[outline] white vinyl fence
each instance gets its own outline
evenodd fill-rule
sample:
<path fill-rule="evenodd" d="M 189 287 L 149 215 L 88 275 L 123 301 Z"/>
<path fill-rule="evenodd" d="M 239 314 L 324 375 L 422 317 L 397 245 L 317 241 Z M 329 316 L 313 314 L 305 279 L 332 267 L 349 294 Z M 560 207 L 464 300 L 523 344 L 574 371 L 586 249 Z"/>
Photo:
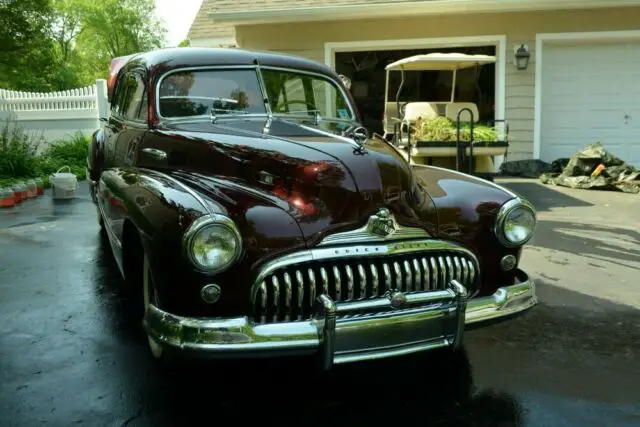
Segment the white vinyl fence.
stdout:
<path fill-rule="evenodd" d="M 101 127 L 100 117 L 108 117 L 108 105 L 106 80 L 100 79 L 93 85 L 86 87 L 57 92 L 44 93 L 13 91 L 0 89 L 0 128 L 4 128 L 7 121 L 14 122 L 28 133 L 37 137 L 42 137 L 47 144 L 72 136 L 79 131 L 88 136 Z"/>

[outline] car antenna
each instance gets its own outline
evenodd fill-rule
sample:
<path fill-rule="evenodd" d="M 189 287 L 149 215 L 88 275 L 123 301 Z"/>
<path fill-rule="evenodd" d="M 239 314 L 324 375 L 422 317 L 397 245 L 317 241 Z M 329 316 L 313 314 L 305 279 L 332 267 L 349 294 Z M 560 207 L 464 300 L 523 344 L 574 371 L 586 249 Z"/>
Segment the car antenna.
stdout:
<path fill-rule="evenodd" d="M 260 66 L 260 62 L 258 58 L 254 58 L 254 62 L 258 76 L 259 83 L 261 92 L 263 97 L 263 102 L 265 109 L 267 112 L 267 117 L 264 124 L 263 129 L 263 134 L 269 133 L 273 117 L 267 96 L 266 85 L 264 81 Z"/>

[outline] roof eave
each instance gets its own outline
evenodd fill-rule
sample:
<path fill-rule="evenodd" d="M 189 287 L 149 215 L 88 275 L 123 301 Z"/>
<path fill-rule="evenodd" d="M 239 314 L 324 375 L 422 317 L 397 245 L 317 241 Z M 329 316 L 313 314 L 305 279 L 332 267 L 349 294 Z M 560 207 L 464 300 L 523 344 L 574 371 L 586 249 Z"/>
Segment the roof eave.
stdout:
<path fill-rule="evenodd" d="M 498 2 L 494 0 L 432 0 L 420 2 L 382 3 L 373 5 L 369 7 L 362 7 L 363 4 L 334 6 L 319 6 L 303 8 L 264 9 L 247 11 L 209 12 L 208 16 L 216 22 L 237 25 L 321 21 L 327 21 L 374 18 L 382 17 L 387 18 L 419 15 L 470 13 L 498 13 L 565 9 L 582 9 L 638 6 L 638 0 L 613 0 L 609 1 L 595 0 L 517 0 L 505 0 Z"/>

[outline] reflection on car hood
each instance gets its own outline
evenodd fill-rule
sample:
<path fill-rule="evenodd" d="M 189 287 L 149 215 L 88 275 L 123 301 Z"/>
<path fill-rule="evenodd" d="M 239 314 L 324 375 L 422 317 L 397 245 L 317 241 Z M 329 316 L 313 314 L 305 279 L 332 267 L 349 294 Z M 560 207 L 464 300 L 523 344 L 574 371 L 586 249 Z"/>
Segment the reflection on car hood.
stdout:
<path fill-rule="evenodd" d="M 144 146 L 161 149 L 169 152 L 169 164 L 175 158 L 180 170 L 192 176 L 191 185 L 200 181 L 199 190 L 212 192 L 214 187 L 230 186 L 284 208 L 298 223 L 308 244 L 328 233 L 363 224 L 369 216 L 382 207 L 387 207 L 395 214 L 399 223 L 409 226 L 422 226 L 435 234 L 437 225 L 433 204 L 426 191 L 415 183 L 409 166 L 396 150 L 384 141 L 372 138 L 366 146 L 366 153 L 359 152 L 357 144 L 349 139 L 290 122 L 274 120 L 268 133 L 263 133 L 264 120 L 233 120 L 225 119 L 213 124 L 206 122 L 174 124 L 172 131 L 154 131 L 145 138 Z M 214 200 L 220 199 L 220 194 L 210 194 Z"/>

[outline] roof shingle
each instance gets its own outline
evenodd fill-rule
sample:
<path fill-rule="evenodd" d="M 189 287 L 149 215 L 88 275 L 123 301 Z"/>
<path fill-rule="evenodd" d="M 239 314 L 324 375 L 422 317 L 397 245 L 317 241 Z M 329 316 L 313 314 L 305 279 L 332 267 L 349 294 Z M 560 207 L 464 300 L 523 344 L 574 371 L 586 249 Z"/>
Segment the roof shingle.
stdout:
<path fill-rule="evenodd" d="M 212 12 L 234 12 L 273 9 L 291 9 L 311 7 L 353 5 L 369 5 L 383 3 L 406 3 L 412 0 L 203 0 L 201 7 L 193 23 L 189 32 L 189 37 L 193 39 L 235 37 L 235 31 L 232 25 L 224 24 L 215 24 L 212 20 L 212 18 L 207 15 Z M 426 0 L 413 0 L 417 2 L 423 2 Z"/>

